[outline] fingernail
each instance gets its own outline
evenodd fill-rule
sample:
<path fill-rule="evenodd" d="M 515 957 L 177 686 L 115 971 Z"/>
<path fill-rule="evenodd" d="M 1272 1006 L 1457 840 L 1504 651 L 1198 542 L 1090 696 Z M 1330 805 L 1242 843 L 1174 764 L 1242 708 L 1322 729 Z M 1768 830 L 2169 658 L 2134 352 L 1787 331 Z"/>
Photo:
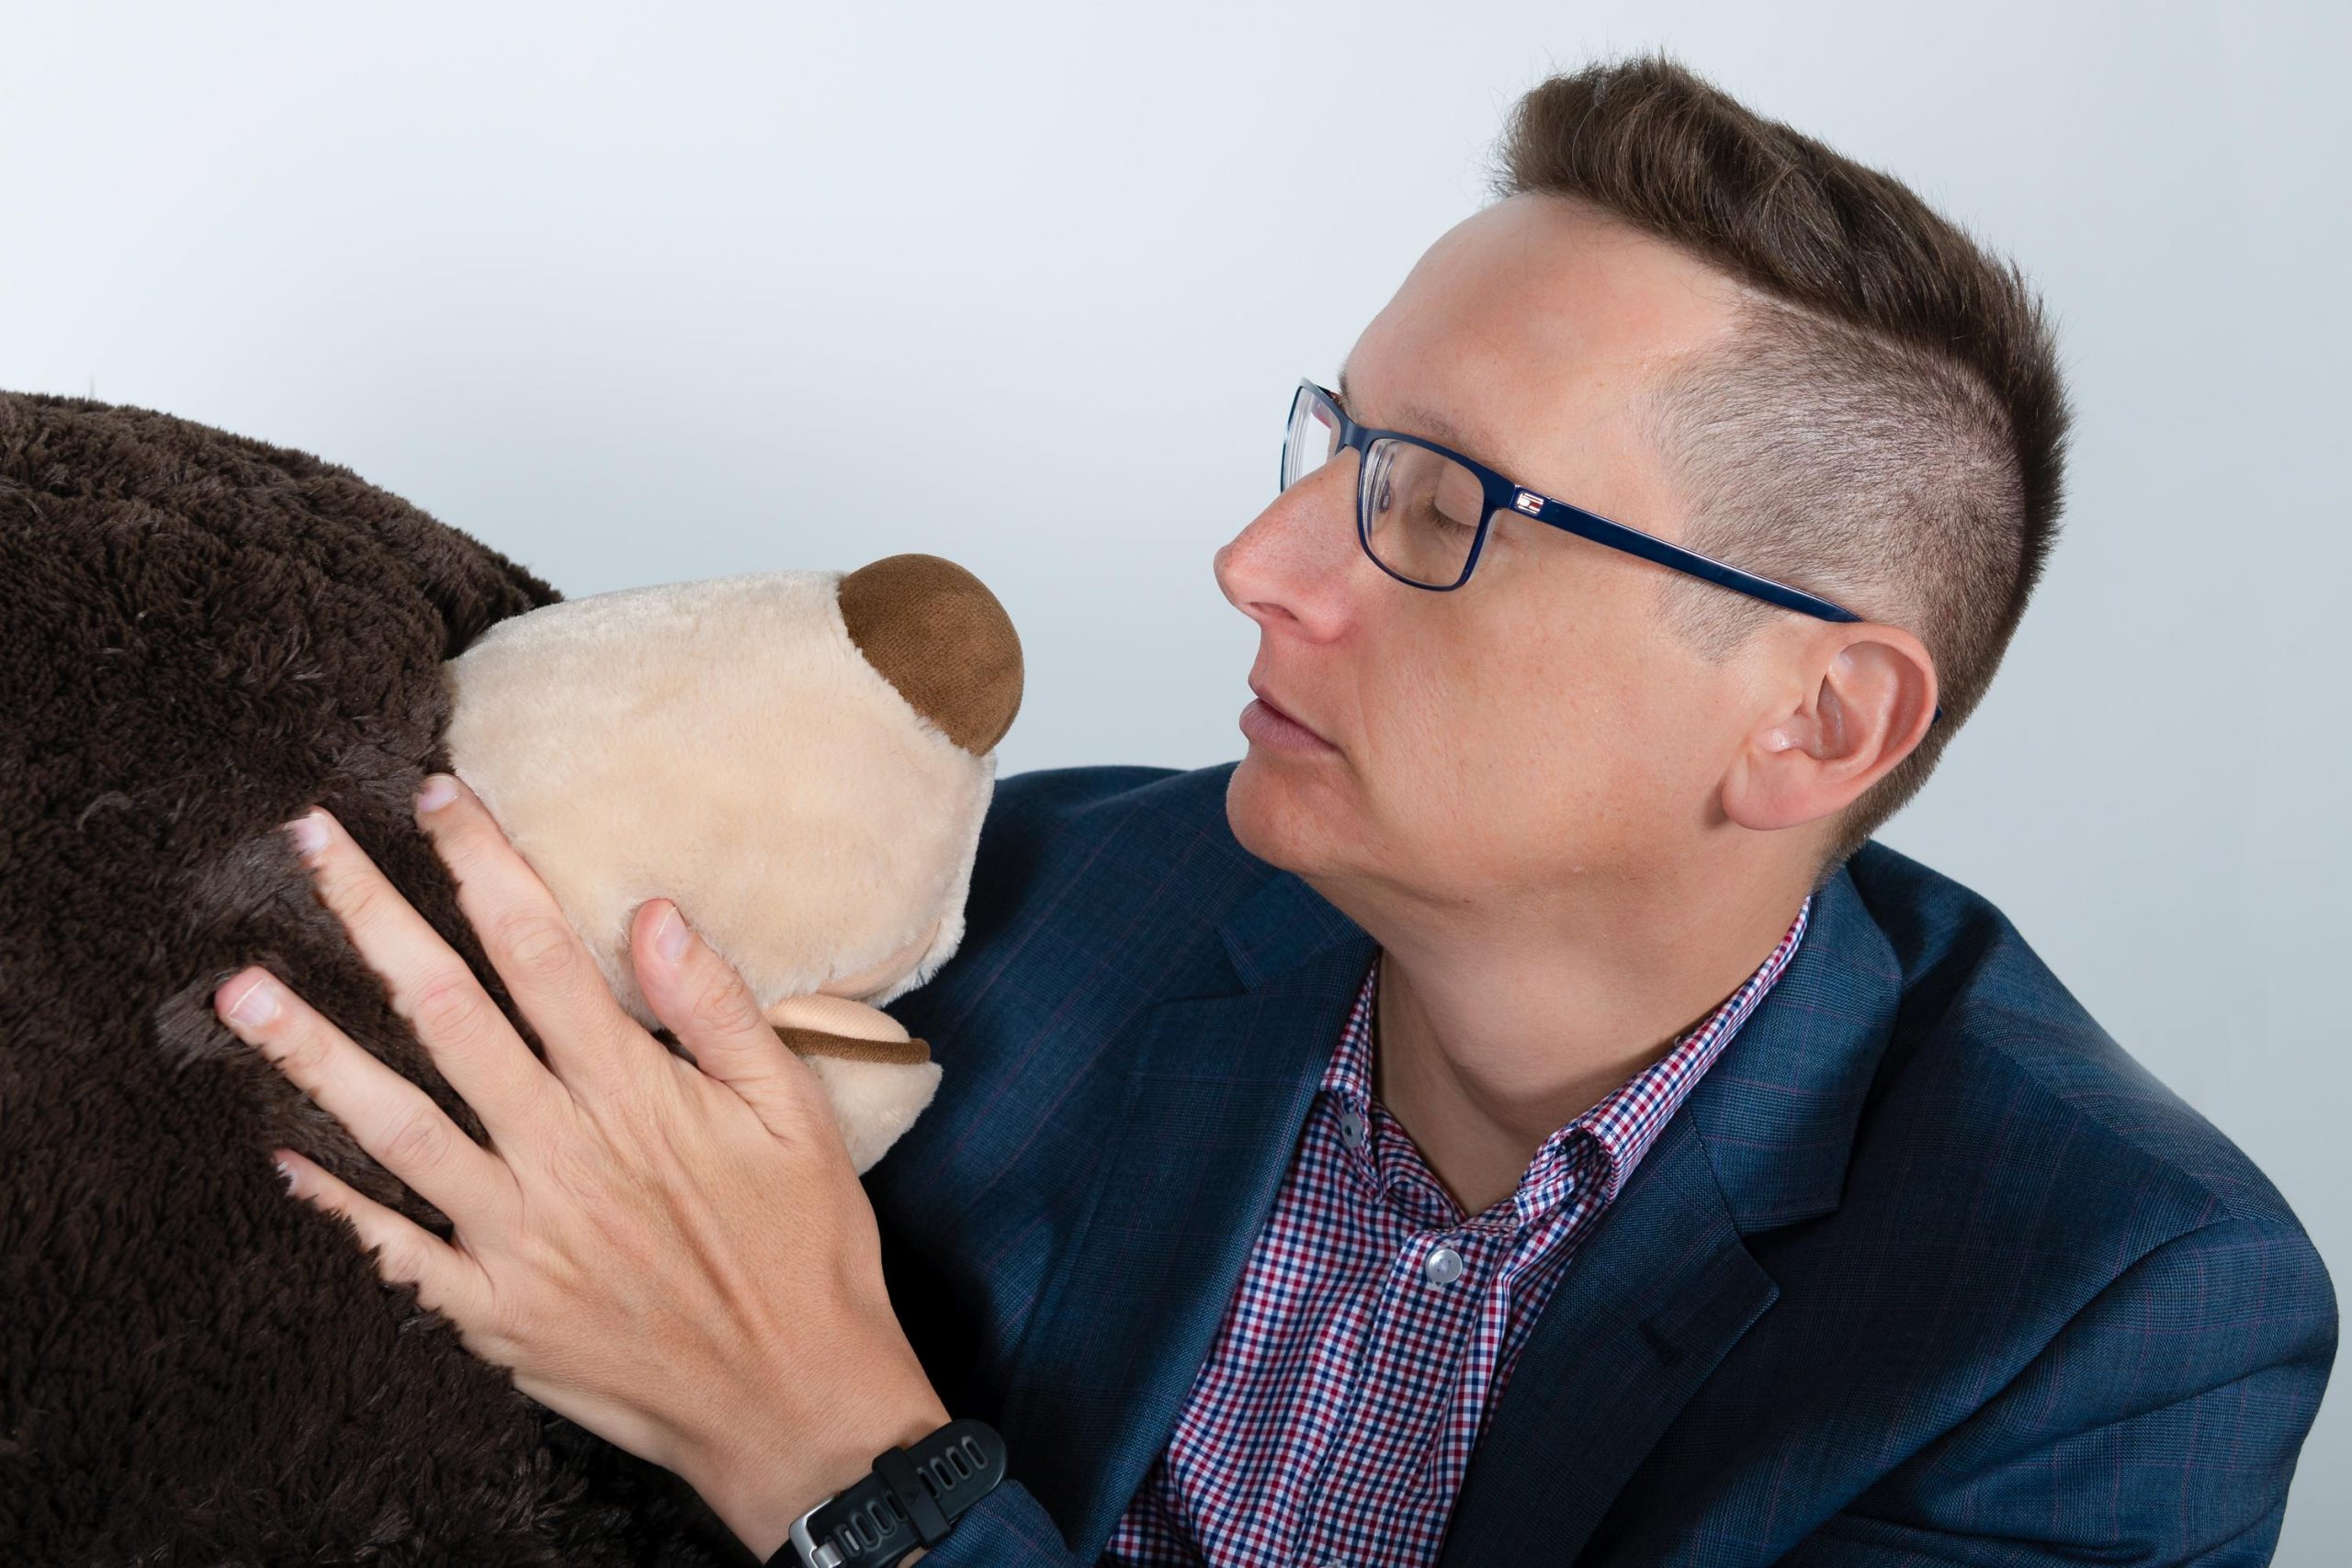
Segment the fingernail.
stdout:
<path fill-rule="evenodd" d="M 273 1156 L 273 1164 L 289 1193 L 298 1190 L 297 1174 L 293 1168 L 281 1158 Z"/>
<path fill-rule="evenodd" d="M 324 820 L 313 811 L 284 825 L 284 829 L 293 842 L 299 856 L 306 862 L 324 849 L 329 835 Z"/>
<path fill-rule="evenodd" d="M 457 798 L 458 785 L 454 778 L 446 774 L 436 774 L 429 776 L 416 796 L 416 808 L 421 813 L 428 813 L 442 808 Z"/>
<path fill-rule="evenodd" d="M 229 1008 L 224 1015 L 228 1021 L 252 1027 L 266 1023 L 278 1015 L 279 1006 L 274 983 L 266 976 L 253 981 Z"/>
<path fill-rule="evenodd" d="M 685 950 L 691 933 L 673 905 L 665 910 L 655 934 L 654 942 L 658 955 L 665 961 L 674 963 L 681 957 Z"/>

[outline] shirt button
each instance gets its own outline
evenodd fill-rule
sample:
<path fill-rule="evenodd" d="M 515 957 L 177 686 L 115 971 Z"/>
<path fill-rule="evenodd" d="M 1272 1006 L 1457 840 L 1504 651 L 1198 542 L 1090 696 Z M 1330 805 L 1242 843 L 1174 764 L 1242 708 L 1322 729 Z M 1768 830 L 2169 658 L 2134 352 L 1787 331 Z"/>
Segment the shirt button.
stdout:
<path fill-rule="evenodd" d="M 1426 1255 L 1424 1261 L 1425 1277 L 1430 1283 L 1442 1286 L 1452 1282 L 1460 1277 L 1464 1270 L 1463 1261 L 1458 1252 L 1450 1247 L 1440 1246 Z"/>
<path fill-rule="evenodd" d="M 1340 1131 L 1343 1143 L 1351 1149 L 1361 1148 L 1364 1143 L 1367 1130 L 1364 1117 L 1351 1108 L 1342 1110 L 1340 1120 Z"/>

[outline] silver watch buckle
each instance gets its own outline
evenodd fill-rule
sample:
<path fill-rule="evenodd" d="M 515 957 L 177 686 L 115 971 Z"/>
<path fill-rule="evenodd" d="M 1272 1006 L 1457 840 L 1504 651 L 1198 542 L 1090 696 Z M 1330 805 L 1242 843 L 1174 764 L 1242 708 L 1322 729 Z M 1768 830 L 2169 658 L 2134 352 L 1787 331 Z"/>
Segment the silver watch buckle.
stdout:
<path fill-rule="evenodd" d="M 797 1551 L 803 1568 L 839 1568 L 843 1559 L 836 1547 L 830 1541 L 818 1543 L 808 1530 L 808 1520 L 817 1511 L 836 1499 L 841 1494 L 837 1492 L 820 1500 L 795 1520 L 790 1528 L 789 1538 Z"/>

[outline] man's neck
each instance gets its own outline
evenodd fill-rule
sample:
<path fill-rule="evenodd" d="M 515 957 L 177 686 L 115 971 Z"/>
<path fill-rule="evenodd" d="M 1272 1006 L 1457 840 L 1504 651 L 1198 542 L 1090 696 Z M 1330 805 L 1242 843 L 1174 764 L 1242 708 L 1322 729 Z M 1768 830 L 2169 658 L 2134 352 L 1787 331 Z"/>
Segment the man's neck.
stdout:
<path fill-rule="evenodd" d="M 1381 946 L 1373 1092 L 1412 1137 L 1428 1165 L 1468 1215 L 1509 1196 L 1545 1138 L 1669 1051 L 1677 1039 L 1708 1017 L 1770 953 L 1802 904 L 1805 887 L 1784 877 L 1675 889 L 1655 885 L 1648 897 L 1537 909 L 1432 911 L 1378 899 L 1358 910 L 1316 884 Z"/>

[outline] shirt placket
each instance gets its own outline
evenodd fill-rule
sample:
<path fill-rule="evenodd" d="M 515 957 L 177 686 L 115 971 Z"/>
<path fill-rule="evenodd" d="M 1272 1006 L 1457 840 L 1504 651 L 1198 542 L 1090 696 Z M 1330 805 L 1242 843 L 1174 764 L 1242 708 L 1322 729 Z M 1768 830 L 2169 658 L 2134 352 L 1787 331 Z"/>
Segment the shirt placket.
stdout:
<path fill-rule="evenodd" d="M 1310 1564 L 1418 1564 L 1431 1560 L 1442 1536 L 1442 1499 L 1432 1493 L 1447 1470 L 1463 1400 L 1479 1398 L 1489 1369 L 1476 1346 L 1493 1339 L 1486 1322 L 1496 1306 L 1495 1276 L 1511 1254 L 1513 1227 L 1487 1215 L 1466 1221 L 1384 1109 L 1342 1103 L 1337 1122 L 1344 1158 L 1381 1235 L 1388 1264 L 1338 1433 L 1330 1443 L 1293 1560 Z"/>

